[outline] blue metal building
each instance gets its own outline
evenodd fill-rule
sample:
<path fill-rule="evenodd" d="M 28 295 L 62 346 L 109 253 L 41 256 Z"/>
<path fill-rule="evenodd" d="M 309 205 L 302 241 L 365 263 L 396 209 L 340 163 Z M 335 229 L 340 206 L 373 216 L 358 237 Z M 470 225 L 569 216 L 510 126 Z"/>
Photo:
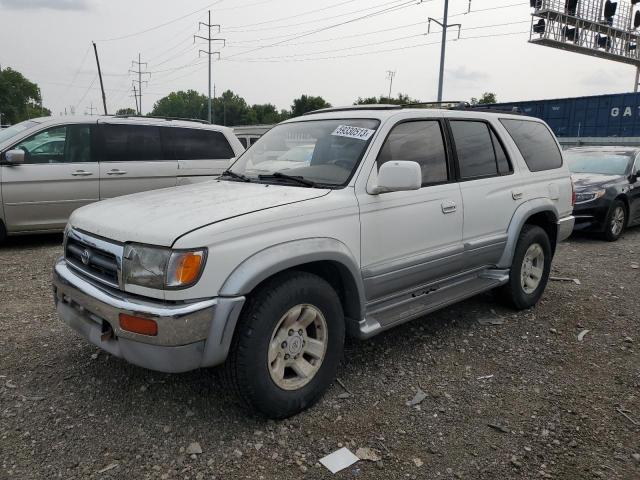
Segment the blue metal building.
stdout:
<path fill-rule="evenodd" d="M 625 93 L 571 98 L 502 103 L 491 105 L 501 109 L 513 107 L 517 107 L 521 113 L 540 118 L 547 122 L 559 138 L 570 138 L 574 139 L 588 137 L 592 138 L 615 137 L 640 137 L 640 93 Z"/>

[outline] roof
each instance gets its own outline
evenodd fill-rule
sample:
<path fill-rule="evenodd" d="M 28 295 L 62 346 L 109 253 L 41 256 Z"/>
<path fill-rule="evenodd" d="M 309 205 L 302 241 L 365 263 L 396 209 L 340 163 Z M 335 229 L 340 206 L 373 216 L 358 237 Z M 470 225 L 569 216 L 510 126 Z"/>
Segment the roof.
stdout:
<path fill-rule="evenodd" d="M 211 129 L 220 131 L 229 129 L 229 127 L 213 124 L 200 120 L 194 120 L 163 117 L 131 116 L 78 115 L 73 116 L 55 116 L 34 118 L 30 120 L 43 124 L 48 124 L 57 125 L 67 123 L 99 123 L 103 124 L 114 123 L 123 123 L 181 127 Z"/>
<path fill-rule="evenodd" d="M 625 145 L 618 146 L 612 145 L 610 146 L 583 146 L 573 147 L 565 149 L 565 152 L 575 151 L 586 152 L 618 153 L 619 154 L 635 155 L 640 153 L 640 147 L 624 146 Z"/>
<path fill-rule="evenodd" d="M 467 108 L 453 108 L 449 109 L 427 108 L 422 107 L 418 104 L 414 106 L 410 105 L 355 105 L 340 107 L 333 107 L 310 112 L 301 117 L 296 117 L 283 123 L 306 121 L 322 119 L 345 119 L 349 118 L 370 119 L 377 119 L 382 121 L 395 116 L 410 113 L 420 118 L 446 117 L 451 118 L 472 118 L 485 119 L 489 116 L 494 117 L 498 115 L 502 118 L 528 119 L 540 122 L 538 118 L 525 116 L 501 110 L 494 110 Z M 445 102 L 449 104 L 454 102 Z"/>

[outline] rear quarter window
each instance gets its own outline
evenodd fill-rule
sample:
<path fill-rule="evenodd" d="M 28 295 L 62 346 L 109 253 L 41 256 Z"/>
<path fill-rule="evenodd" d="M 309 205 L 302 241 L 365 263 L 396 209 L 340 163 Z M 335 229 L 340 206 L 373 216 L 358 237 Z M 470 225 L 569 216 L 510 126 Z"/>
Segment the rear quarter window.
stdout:
<path fill-rule="evenodd" d="M 542 123 L 529 120 L 507 119 L 500 119 L 500 121 L 511 136 L 523 157 L 530 171 L 535 172 L 559 168 L 562 166 L 562 158 L 561 153 L 552 134 L 546 126 Z"/>

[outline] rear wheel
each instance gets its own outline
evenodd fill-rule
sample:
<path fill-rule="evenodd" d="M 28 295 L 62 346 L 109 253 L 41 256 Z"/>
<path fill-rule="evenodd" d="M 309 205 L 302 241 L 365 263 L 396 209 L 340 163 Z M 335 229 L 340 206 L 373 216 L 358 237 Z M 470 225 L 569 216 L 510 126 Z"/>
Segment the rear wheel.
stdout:
<path fill-rule="evenodd" d="M 332 287 L 320 277 L 304 272 L 287 272 L 268 281 L 250 297 L 241 316 L 226 365 L 226 376 L 230 386 L 247 405 L 270 418 L 284 418 L 302 411 L 315 403 L 334 380 L 342 353 L 345 333 L 344 316 L 338 296 Z"/>
<path fill-rule="evenodd" d="M 535 305 L 543 294 L 549 277 L 552 257 L 550 241 L 545 230 L 538 226 L 532 225 L 525 225 L 521 233 L 515 250 L 508 283 L 501 288 L 500 293 L 504 300 L 516 309 L 526 309 Z"/>
<path fill-rule="evenodd" d="M 608 241 L 616 241 L 622 234 L 626 225 L 627 219 L 627 213 L 625 204 L 619 200 L 615 200 L 610 209 L 607 215 L 605 222 L 604 238 Z"/>

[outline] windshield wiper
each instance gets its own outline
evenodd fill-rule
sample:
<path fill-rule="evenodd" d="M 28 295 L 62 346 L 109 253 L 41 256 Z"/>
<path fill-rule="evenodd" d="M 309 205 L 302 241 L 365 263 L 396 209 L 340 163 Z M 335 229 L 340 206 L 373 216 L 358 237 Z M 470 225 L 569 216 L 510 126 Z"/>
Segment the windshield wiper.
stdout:
<path fill-rule="evenodd" d="M 306 179 L 301 176 L 293 176 L 280 172 L 275 172 L 271 174 L 263 174 L 258 176 L 259 179 L 267 179 L 272 178 L 283 179 L 293 181 L 305 186 L 310 187 L 317 187 L 318 185 L 317 183 L 311 180 Z"/>
<path fill-rule="evenodd" d="M 242 174 L 237 173 L 231 170 L 226 170 L 220 175 L 220 179 L 221 178 L 225 176 L 229 176 L 240 180 L 244 182 L 251 182 L 250 178 Z"/>

